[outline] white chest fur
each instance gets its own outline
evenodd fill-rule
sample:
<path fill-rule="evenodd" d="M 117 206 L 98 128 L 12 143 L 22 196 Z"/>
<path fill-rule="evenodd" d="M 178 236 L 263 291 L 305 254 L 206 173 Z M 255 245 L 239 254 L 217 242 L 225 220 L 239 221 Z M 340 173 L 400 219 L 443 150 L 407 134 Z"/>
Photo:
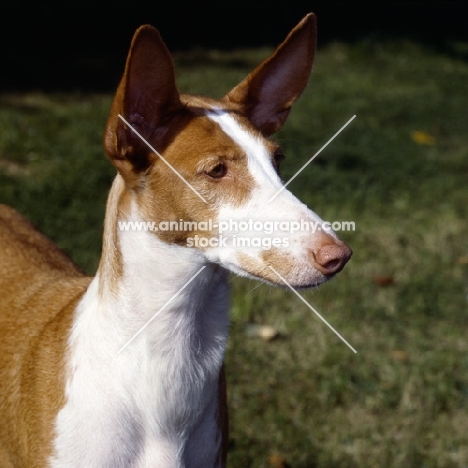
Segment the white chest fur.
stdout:
<path fill-rule="evenodd" d="M 223 359 L 228 325 L 226 271 L 208 264 L 188 286 L 179 290 L 204 266 L 198 253 L 162 244 L 152 234 L 131 232 L 121 236 L 121 247 L 124 258 L 124 277 L 119 286 L 118 301 L 110 294 L 99 293 L 99 275 L 95 278 L 79 306 L 70 339 L 69 372 L 66 388 L 67 403 L 58 415 L 54 445 L 56 453 L 51 460 L 51 467 L 75 467 L 76 460 L 82 460 L 82 467 L 137 468 L 215 466 L 217 429 L 218 378 Z M 150 320 L 149 326 L 119 353 L 120 349 Z"/>

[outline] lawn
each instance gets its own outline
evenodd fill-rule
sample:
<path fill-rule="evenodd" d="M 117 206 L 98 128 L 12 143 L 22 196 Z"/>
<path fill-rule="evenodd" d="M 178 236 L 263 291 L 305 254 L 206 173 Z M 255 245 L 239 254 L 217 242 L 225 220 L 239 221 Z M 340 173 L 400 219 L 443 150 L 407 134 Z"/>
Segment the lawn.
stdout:
<path fill-rule="evenodd" d="M 327 221 L 354 221 L 356 230 L 338 233 L 353 249 L 354 255 L 341 275 L 318 289 L 300 293 L 358 352 L 354 353 L 291 292 L 232 276 L 232 325 L 227 357 L 231 435 L 229 457 L 231 467 L 352 468 L 443 468 L 468 467 L 468 239 L 468 62 L 463 59 L 467 44 L 453 44 L 443 51 L 404 41 L 361 41 L 353 44 L 331 43 L 319 48 L 310 85 L 296 104 L 284 129 L 275 136 L 287 154 L 282 173 L 285 182 L 355 114 L 356 118 L 288 187 Z M 102 152 L 102 134 L 112 95 L 28 93 L 0 95 L 0 201 L 16 207 L 59 244 L 87 273 L 94 273 L 99 259 L 105 199 L 115 172 Z M 197 50 L 176 55 L 180 90 L 220 97 L 270 52 L 267 48 L 226 52 Z M 256 326 L 270 326 L 279 333 L 276 339 L 267 340 L 255 335 Z"/>

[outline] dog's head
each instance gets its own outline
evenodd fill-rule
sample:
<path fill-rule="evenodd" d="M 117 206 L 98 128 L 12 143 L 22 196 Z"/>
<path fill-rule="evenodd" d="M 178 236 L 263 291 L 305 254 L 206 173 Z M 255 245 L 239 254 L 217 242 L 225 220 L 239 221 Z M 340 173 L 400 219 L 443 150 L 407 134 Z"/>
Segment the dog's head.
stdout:
<path fill-rule="evenodd" d="M 293 104 L 305 88 L 311 71 L 315 52 L 316 32 L 315 16 L 309 13 L 291 32 L 275 52 L 221 99 L 180 94 L 176 88 L 173 62 L 157 30 L 150 26 L 142 26 L 135 33 L 128 56 L 123 77 L 117 91 L 105 132 L 104 141 L 106 152 L 117 169 L 132 200 L 122 218 L 154 223 L 155 229 L 149 235 L 175 248 L 196 249 L 209 261 L 217 263 L 236 273 L 280 285 L 285 281 L 296 287 L 307 287 L 319 284 L 342 269 L 351 256 L 351 251 L 330 229 L 326 229 L 321 219 L 285 189 L 279 176 L 279 166 L 283 156 L 281 149 L 270 137 L 283 126 Z"/>

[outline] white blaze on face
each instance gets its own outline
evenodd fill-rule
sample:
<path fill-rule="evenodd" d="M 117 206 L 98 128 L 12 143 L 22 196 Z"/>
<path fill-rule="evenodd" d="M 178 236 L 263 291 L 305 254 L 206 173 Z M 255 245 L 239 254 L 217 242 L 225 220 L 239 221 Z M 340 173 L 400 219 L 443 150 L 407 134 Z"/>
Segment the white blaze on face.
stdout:
<path fill-rule="evenodd" d="M 312 266 L 310 259 L 311 250 L 323 243 L 324 237 L 322 226 L 323 221 L 287 190 L 282 189 L 283 185 L 272 163 L 270 151 L 260 135 L 242 126 L 230 112 L 221 110 L 207 111 L 208 118 L 220 125 L 221 129 L 244 151 L 247 157 L 247 169 L 255 182 L 247 201 L 240 206 L 220 206 L 218 222 L 221 229 L 219 247 L 207 250 L 209 259 L 220 263 L 229 269 L 239 274 L 276 282 L 277 278 L 271 277 L 268 265 L 273 266 L 294 284 L 316 284 L 324 280 L 324 276 Z M 326 231 L 333 238 L 337 238 L 333 232 Z M 268 201 L 281 190 L 272 202 Z M 295 271 L 290 271 L 293 264 Z"/>
<path fill-rule="evenodd" d="M 221 129 L 238 145 L 243 149 L 247 156 L 249 171 L 259 186 L 267 189 L 273 190 L 273 193 L 281 189 L 282 184 L 272 164 L 271 157 L 266 146 L 257 135 L 253 134 L 239 124 L 229 111 L 219 110 L 215 110 L 207 113 L 208 117 L 220 125 Z"/>

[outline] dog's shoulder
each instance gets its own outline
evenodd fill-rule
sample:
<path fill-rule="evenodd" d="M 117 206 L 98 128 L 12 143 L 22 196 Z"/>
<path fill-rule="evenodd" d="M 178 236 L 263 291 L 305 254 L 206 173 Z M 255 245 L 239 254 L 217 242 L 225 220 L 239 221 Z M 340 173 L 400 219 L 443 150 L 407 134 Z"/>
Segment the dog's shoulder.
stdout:
<path fill-rule="evenodd" d="M 83 276 L 84 274 L 59 247 L 43 234 L 26 218 L 8 205 L 0 204 L 0 267 L 3 277 L 14 274 L 15 271 L 30 275 L 36 272 L 42 275 L 55 272 L 69 276 Z"/>

